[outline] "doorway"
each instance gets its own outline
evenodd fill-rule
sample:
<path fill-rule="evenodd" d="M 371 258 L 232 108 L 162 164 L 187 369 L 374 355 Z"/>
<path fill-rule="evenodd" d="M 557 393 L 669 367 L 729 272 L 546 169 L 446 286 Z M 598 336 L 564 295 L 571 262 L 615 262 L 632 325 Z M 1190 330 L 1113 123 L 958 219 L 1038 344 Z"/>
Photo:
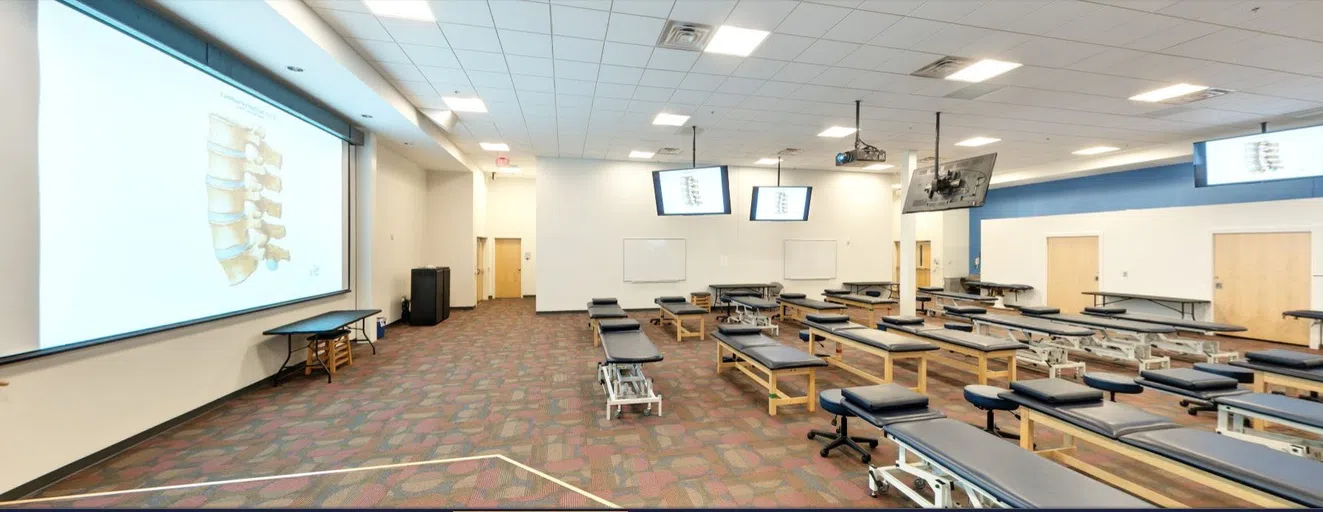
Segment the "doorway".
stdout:
<path fill-rule="evenodd" d="M 494 273 L 495 281 L 495 298 L 522 298 L 522 260 L 521 239 L 513 238 L 496 238 L 496 244 L 495 257 L 496 261 Z"/>
<path fill-rule="evenodd" d="M 1214 280 L 1213 305 L 1216 322 L 1245 326 L 1248 330 L 1236 335 L 1305 346 L 1309 344 L 1309 329 L 1306 323 L 1282 319 L 1281 312 L 1295 309 L 1310 309 L 1310 232 L 1289 232 L 1285 233 L 1239 233 L 1214 235 Z"/>
<path fill-rule="evenodd" d="M 484 237 L 477 237 L 475 262 L 476 300 L 475 304 L 483 301 L 486 297 L 485 290 L 485 280 L 486 275 L 483 271 L 485 261 L 486 243 L 487 239 Z"/>
<path fill-rule="evenodd" d="M 931 260 L 932 258 L 930 241 L 916 241 L 916 247 L 915 256 L 916 266 L 915 270 L 916 286 L 921 287 L 931 286 Z M 894 251 L 893 282 L 899 282 L 900 278 L 900 241 L 894 242 Z"/>
<path fill-rule="evenodd" d="M 1058 308 L 1064 313 L 1077 313 L 1094 304 L 1091 298 L 1082 292 L 1098 291 L 1099 255 L 1099 240 L 1097 236 L 1069 236 L 1065 237 L 1047 237 L 1047 302 L 1050 307 Z"/>

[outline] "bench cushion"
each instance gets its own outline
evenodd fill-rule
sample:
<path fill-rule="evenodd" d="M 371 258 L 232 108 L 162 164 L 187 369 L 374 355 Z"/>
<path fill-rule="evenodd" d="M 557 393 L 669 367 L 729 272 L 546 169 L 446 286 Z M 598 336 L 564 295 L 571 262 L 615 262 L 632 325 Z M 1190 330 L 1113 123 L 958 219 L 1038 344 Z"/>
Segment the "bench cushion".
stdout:
<path fill-rule="evenodd" d="M 716 339 L 725 344 L 734 350 L 743 353 L 747 350 L 755 347 L 781 345 L 778 341 L 761 333 L 728 333 L 719 331 L 712 334 Z"/>
<path fill-rule="evenodd" d="M 663 302 L 659 303 L 660 307 L 665 310 L 674 315 L 680 316 L 685 315 L 693 315 L 708 314 L 707 310 L 687 302 L 687 300 L 683 302 Z"/>
<path fill-rule="evenodd" d="M 790 304 L 798 307 L 820 311 L 831 310 L 845 310 L 849 308 L 845 305 L 804 298 L 786 298 L 782 297 L 782 303 Z"/>
<path fill-rule="evenodd" d="M 845 295 L 850 294 L 850 290 L 840 289 L 825 289 L 823 293 L 826 295 Z"/>
<path fill-rule="evenodd" d="M 1323 428 L 1323 403 L 1300 399 L 1287 396 L 1267 393 L 1249 393 L 1233 396 L 1217 398 L 1213 403 L 1226 405 L 1291 421 L 1316 428 Z"/>
<path fill-rule="evenodd" d="M 1088 372 L 1082 378 L 1083 382 L 1090 387 L 1104 391 L 1126 394 L 1137 394 L 1142 393 L 1143 389 L 1141 385 L 1137 383 L 1134 378 L 1128 376 L 1110 373 L 1094 372 Z"/>
<path fill-rule="evenodd" d="M 618 304 L 617 299 L 613 298 L 591 298 L 591 304 L 596 305 L 611 305 Z"/>
<path fill-rule="evenodd" d="M 1193 364 L 1193 369 L 1232 378 L 1243 384 L 1252 384 L 1254 381 L 1254 372 L 1249 369 L 1223 363 L 1216 363 L 1201 362 Z"/>
<path fill-rule="evenodd" d="M 1316 320 L 1323 320 L 1323 311 L 1311 310 L 1291 310 L 1283 313 L 1284 316 Z"/>
<path fill-rule="evenodd" d="M 635 330 L 634 331 L 604 332 L 601 339 L 606 363 L 615 364 L 638 364 L 655 362 L 663 360 L 663 356 L 643 331 Z"/>
<path fill-rule="evenodd" d="M 848 402 L 855 404 L 867 411 L 874 412 L 915 408 L 926 408 L 929 402 L 928 397 L 904 387 L 893 383 L 846 388 L 842 390 L 843 395 Z"/>
<path fill-rule="evenodd" d="M 1086 402 L 1062 405 L 1049 404 L 1020 392 L 1009 392 L 999 395 L 1003 398 L 1014 401 L 1020 405 L 1104 436 L 1115 439 L 1125 435 L 1143 431 L 1178 428 L 1177 424 L 1165 416 L 1156 415 L 1128 405 L 1107 401 Z"/>
<path fill-rule="evenodd" d="M 1008 338 L 996 337 L 951 329 L 939 328 L 937 329 L 920 329 L 913 332 L 918 335 L 936 341 L 987 352 L 1028 349 L 1028 345 Z"/>
<path fill-rule="evenodd" d="M 944 290 L 944 287 L 940 286 L 921 286 L 916 289 L 922 292 L 939 292 Z"/>
<path fill-rule="evenodd" d="M 694 292 L 691 292 L 690 296 L 693 297 L 707 297 L 711 296 L 711 293 L 706 291 L 698 291 Z"/>
<path fill-rule="evenodd" d="M 811 367 L 827 366 L 827 363 L 820 358 L 791 347 L 778 344 L 749 347 L 741 351 L 741 353 L 771 370 L 778 370 Z"/>
<path fill-rule="evenodd" d="M 613 332 L 639 330 L 640 324 L 636 320 L 626 318 L 622 319 L 609 319 L 598 321 L 599 330 L 603 332 Z"/>
<path fill-rule="evenodd" d="M 893 424 L 885 429 L 889 435 L 1014 508 L 1100 508 L 1105 509 L 1152 508 L 1148 503 L 1090 478 L 1010 443 L 998 441 L 976 427 L 951 419 L 924 420 Z"/>
<path fill-rule="evenodd" d="M 923 325 L 925 322 L 923 318 L 908 316 L 882 316 L 882 322 L 894 325 Z"/>
<path fill-rule="evenodd" d="M 1199 332 L 1219 332 L 1226 333 L 1247 331 L 1246 327 L 1236 325 L 1197 321 L 1169 316 L 1138 313 L 1122 313 L 1109 315 L 1115 319 L 1137 322 L 1144 322 L 1168 326 L 1180 330 Z"/>
<path fill-rule="evenodd" d="M 828 294 L 826 298 L 848 301 L 873 306 L 894 304 L 899 302 L 893 299 L 884 299 L 865 295 L 851 294 L 838 294 L 834 295 Z"/>
<path fill-rule="evenodd" d="M 761 294 L 752 291 L 744 290 L 733 290 L 729 291 L 721 292 L 720 296 L 724 298 L 741 297 L 750 297 L 761 296 Z"/>
<path fill-rule="evenodd" d="M 1256 370 L 1280 375 L 1284 375 L 1303 379 L 1315 382 L 1323 382 L 1323 367 L 1305 368 L 1298 368 L 1252 360 L 1247 359 L 1234 361 L 1228 363 L 1234 366 Z"/>
<path fill-rule="evenodd" d="M 1129 320 L 1116 316 L 1107 316 L 1080 314 L 1053 314 L 1041 316 L 1045 319 L 1096 328 L 1125 332 L 1152 334 L 1167 334 L 1176 332 L 1176 328 L 1171 326 L 1148 322 L 1142 322 Z"/>
<path fill-rule="evenodd" d="M 1280 349 L 1271 349 L 1259 351 L 1252 351 L 1245 354 L 1248 360 L 1296 368 L 1314 368 L 1323 366 L 1323 354 L 1317 354 Z"/>
<path fill-rule="evenodd" d="M 986 385 L 975 385 L 968 385 L 963 388 L 963 394 L 966 400 L 978 408 L 984 410 L 1003 410 L 1010 411 L 1018 408 L 1019 404 L 1013 401 L 1001 398 L 1000 395 L 1008 390 L 1002 388 Z"/>
<path fill-rule="evenodd" d="M 776 309 L 780 306 L 775 302 L 755 296 L 740 296 L 728 298 L 728 301 L 740 304 L 741 305 L 755 309 L 762 310 Z"/>
<path fill-rule="evenodd" d="M 735 335 L 762 334 L 763 328 L 757 326 L 741 324 L 721 324 L 717 326 L 718 332 Z"/>
<path fill-rule="evenodd" d="M 785 299 L 802 299 L 806 297 L 806 295 L 802 293 L 781 293 L 778 297 Z"/>
<path fill-rule="evenodd" d="M 1105 315 L 1122 314 L 1126 312 L 1126 309 L 1121 307 L 1107 306 L 1093 306 L 1091 307 L 1085 307 L 1083 312 L 1089 313 L 1093 313 Z"/>
<path fill-rule="evenodd" d="M 663 296 L 655 299 L 655 303 L 683 303 L 688 301 L 687 297 L 675 296 Z"/>
<path fill-rule="evenodd" d="M 1051 405 L 1064 405 L 1103 401 L 1103 392 L 1058 378 L 1024 380 L 1011 383 L 1011 389 L 1018 394 L 1022 394 Z"/>
<path fill-rule="evenodd" d="M 958 315 L 979 315 L 987 313 L 985 308 L 974 306 L 948 306 L 944 306 L 944 310 L 948 313 Z"/>
<path fill-rule="evenodd" d="M 1239 382 L 1232 378 L 1188 368 L 1172 368 L 1161 370 L 1144 370 L 1140 372 L 1141 377 L 1153 381 L 1184 389 L 1199 391 L 1204 390 L 1216 390 L 1237 388 Z"/>
<path fill-rule="evenodd" d="M 864 328 L 837 330 L 836 335 L 843 338 L 889 352 L 914 352 L 936 350 L 940 347 L 926 341 L 901 336 L 874 329 Z"/>
<path fill-rule="evenodd" d="M 622 308 L 614 304 L 608 305 L 591 305 L 588 309 L 588 315 L 590 319 L 626 318 L 628 315 Z"/>
<path fill-rule="evenodd" d="M 808 314 L 805 318 L 810 321 L 822 324 L 832 324 L 846 322 L 850 322 L 850 317 L 847 315 L 828 315 Z"/>
<path fill-rule="evenodd" d="M 1202 390 L 1198 390 L 1180 387 L 1140 377 L 1135 379 L 1136 383 L 1145 387 L 1163 391 L 1178 396 L 1187 397 L 1202 402 L 1211 402 L 1219 398 L 1233 396 L 1242 395 L 1252 393 L 1247 389 L 1242 389 L 1237 387 Z"/>
<path fill-rule="evenodd" d="M 1059 314 L 1061 309 L 1042 306 L 1021 306 L 1019 309 L 1022 313 L 1032 315 L 1042 315 Z"/>
<path fill-rule="evenodd" d="M 1016 315 L 987 314 L 977 316 L 976 321 L 994 324 L 1000 326 L 1043 333 L 1056 336 L 1073 337 L 1091 336 L 1094 332 L 1090 329 L 1063 324 L 1036 317 Z"/>
<path fill-rule="evenodd" d="M 1260 445 L 1207 431 L 1184 428 L 1176 428 L 1130 434 L 1122 437 L 1122 442 L 1221 476 L 1235 482 L 1311 507 L 1323 507 L 1323 465 L 1316 461 L 1282 452 Z"/>

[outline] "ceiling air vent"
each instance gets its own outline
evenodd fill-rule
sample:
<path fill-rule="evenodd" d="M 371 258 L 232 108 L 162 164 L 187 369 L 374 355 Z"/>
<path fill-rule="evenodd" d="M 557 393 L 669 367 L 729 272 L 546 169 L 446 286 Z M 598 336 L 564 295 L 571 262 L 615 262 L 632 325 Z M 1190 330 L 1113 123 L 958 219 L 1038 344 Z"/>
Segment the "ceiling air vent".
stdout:
<path fill-rule="evenodd" d="M 714 32 L 714 26 L 695 23 L 668 20 L 662 31 L 656 46 L 673 49 L 692 51 L 702 51 L 706 46 Z"/>
<path fill-rule="evenodd" d="M 1167 100 L 1162 101 L 1162 103 L 1169 104 L 1186 104 L 1204 100 L 1224 95 L 1232 92 L 1231 90 L 1212 88 L 1211 88 Z"/>
<path fill-rule="evenodd" d="M 797 148 L 786 148 L 775 153 L 780 156 L 793 156 L 799 154 L 804 150 Z"/>
<path fill-rule="evenodd" d="M 946 56 L 923 67 L 910 74 L 914 76 L 939 79 L 943 79 L 955 72 L 968 66 L 973 63 L 973 60 L 959 57 Z"/>
<path fill-rule="evenodd" d="M 657 149 L 656 154 L 659 155 L 676 155 L 681 154 L 681 149 L 677 148 L 667 147 Z"/>

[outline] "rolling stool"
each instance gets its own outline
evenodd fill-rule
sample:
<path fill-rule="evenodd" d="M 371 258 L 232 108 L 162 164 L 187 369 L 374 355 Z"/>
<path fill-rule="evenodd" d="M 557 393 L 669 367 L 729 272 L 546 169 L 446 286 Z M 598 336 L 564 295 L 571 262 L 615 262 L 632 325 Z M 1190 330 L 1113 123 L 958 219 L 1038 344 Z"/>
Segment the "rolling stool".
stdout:
<path fill-rule="evenodd" d="M 712 307 L 712 297 L 710 292 L 702 291 L 697 292 L 692 292 L 690 295 L 691 302 L 697 307 L 701 307 L 710 312 Z"/>
<path fill-rule="evenodd" d="M 820 450 L 820 456 L 827 457 L 831 451 L 842 446 L 847 446 L 861 455 L 861 461 L 866 464 L 871 461 L 871 454 L 862 448 L 859 443 L 869 444 L 870 450 L 877 447 L 879 441 L 875 438 L 857 437 L 850 436 L 848 430 L 848 418 L 854 415 L 842 403 L 843 397 L 840 389 L 831 389 L 820 392 L 818 397 L 821 408 L 834 415 L 832 424 L 838 428 L 833 432 L 811 430 L 806 437 L 811 440 L 819 436 L 833 441 Z"/>
<path fill-rule="evenodd" d="M 802 329 L 798 334 L 800 339 L 805 342 L 810 342 L 810 329 Z M 817 343 L 813 347 L 815 353 L 817 347 L 826 347 L 823 343 L 824 338 L 820 336 L 816 336 L 812 341 Z M 823 357 L 830 357 L 830 355 L 820 354 L 815 354 L 816 356 Z"/>
<path fill-rule="evenodd" d="M 1232 378 L 1241 384 L 1252 384 L 1255 378 L 1253 370 L 1222 363 L 1203 363 L 1194 363 L 1193 368 L 1200 371 Z M 1180 405 L 1187 408 L 1187 414 L 1194 416 L 1199 412 L 1208 411 L 1217 411 L 1217 406 L 1210 402 L 1203 402 L 1184 399 L 1180 401 Z"/>
<path fill-rule="evenodd" d="M 935 311 L 927 309 L 927 305 L 932 299 L 931 297 L 921 296 L 915 298 L 918 309 L 916 314 L 920 315 L 924 315 L 935 314 Z"/>
<path fill-rule="evenodd" d="M 1143 387 L 1136 383 L 1132 377 L 1112 373 L 1088 372 L 1082 378 L 1083 383 L 1092 388 L 1104 391 L 1109 392 L 1110 396 L 1110 401 L 1115 402 L 1116 393 L 1129 394 L 1137 394 L 1142 393 Z"/>
<path fill-rule="evenodd" d="M 986 424 L 982 430 L 1005 439 L 1020 439 L 1018 434 L 1001 430 L 996 426 L 994 414 L 998 409 L 1010 412 L 1018 418 L 1013 411 L 1018 410 L 1018 404 L 1012 401 L 1001 398 L 999 394 L 1006 391 L 1005 389 L 987 385 L 968 385 L 963 388 L 964 398 L 977 408 L 986 411 Z"/>

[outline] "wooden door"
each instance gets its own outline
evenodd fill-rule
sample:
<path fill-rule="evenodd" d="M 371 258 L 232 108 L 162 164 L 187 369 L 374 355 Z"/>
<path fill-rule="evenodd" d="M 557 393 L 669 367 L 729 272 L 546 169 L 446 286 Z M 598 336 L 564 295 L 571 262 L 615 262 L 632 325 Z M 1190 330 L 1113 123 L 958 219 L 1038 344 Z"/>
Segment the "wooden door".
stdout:
<path fill-rule="evenodd" d="M 932 258 L 930 241 L 918 241 L 916 244 L 916 286 L 921 287 L 932 286 L 931 281 L 931 268 Z"/>
<path fill-rule="evenodd" d="M 1079 313 L 1084 307 L 1093 306 L 1093 298 L 1081 292 L 1098 291 L 1099 254 L 1098 236 L 1078 236 L 1074 237 L 1048 237 L 1047 242 L 1047 305 L 1058 308 L 1064 313 Z"/>
<path fill-rule="evenodd" d="M 486 274 L 482 271 L 485 264 L 485 252 L 486 238 L 478 237 L 476 247 L 477 247 L 475 260 L 476 302 L 481 303 L 485 298 L 485 280 Z"/>
<path fill-rule="evenodd" d="M 496 242 L 495 286 L 495 297 L 500 298 L 522 298 L 522 276 L 521 239 L 515 239 L 497 238 Z"/>
<path fill-rule="evenodd" d="M 1307 323 L 1282 318 L 1281 312 L 1294 309 L 1310 309 L 1310 234 L 1306 232 L 1293 233 L 1243 233 L 1214 235 L 1214 287 L 1213 302 L 1215 321 L 1244 326 L 1249 330 L 1236 335 L 1299 345 L 1309 345 L 1309 327 Z"/>

